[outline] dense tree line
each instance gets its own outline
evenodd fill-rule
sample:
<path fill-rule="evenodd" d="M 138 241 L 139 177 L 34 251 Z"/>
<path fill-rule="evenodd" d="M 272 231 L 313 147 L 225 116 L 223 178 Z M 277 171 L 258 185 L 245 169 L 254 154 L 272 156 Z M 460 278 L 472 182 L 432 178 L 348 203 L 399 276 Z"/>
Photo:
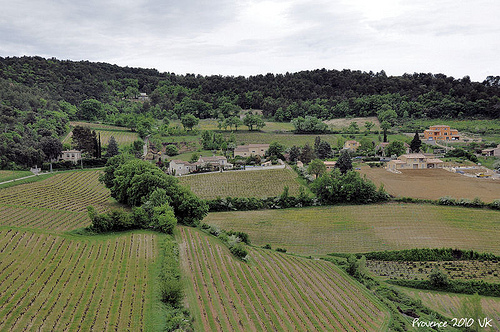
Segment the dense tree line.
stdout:
<path fill-rule="evenodd" d="M 0 57 L 0 77 L 26 86 L 39 88 L 57 101 L 63 100 L 77 106 L 85 100 L 92 99 L 107 103 L 115 99 L 129 98 L 146 91 L 151 97 L 150 105 L 176 113 L 178 117 L 188 112 L 200 118 L 215 117 L 218 113 L 230 117 L 239 108 L 263 109 L 266 116 L 274 116 L 281 121 L 288 121 L 299 116 L 313 115 L 322 118 L 332 118 L 350 115 L 362 116 L 375 115 L 382 105 L 388 105 L 400 115 L 436 117 L 461 115 L 470 116 L 495 117 L 500 111 L 500 77 L 489 76 L 484 82 L 472 82 L 468 76 L 458 79 L 441 74 L 422 73 L 406 74 L 399 76 L 388 76 L 382 71 L 378 73 L 349 70 L 330 70 L 322 69 L 293 73 L 257 75 L 248 77 L 215 75 L 205 76 L 190 74 L 160 73 L 156 70 L 124 67 L 102 63 L 63 61 L 38 57 Z"/>

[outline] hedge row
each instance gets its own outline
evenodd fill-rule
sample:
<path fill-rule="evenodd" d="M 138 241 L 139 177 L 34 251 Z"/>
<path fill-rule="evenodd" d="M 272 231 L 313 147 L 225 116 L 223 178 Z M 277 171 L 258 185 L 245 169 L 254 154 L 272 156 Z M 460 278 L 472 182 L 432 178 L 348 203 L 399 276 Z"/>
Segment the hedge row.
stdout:
<path fill-rule="evenodd" d="M 387 280 L 388 283 L 400 286 L 420 289 L 440 291 L 467 294 L 473 294 L 478 293 L 479 295 L 500 297 L 500 284 L 487 283 L 481 280 L 470 280 L 466 281 L 454 280 L 448 281 L 446 285 L 440 287 L 435 285 L 429 280 L 411 280 L 397 279 L 395 280 Z"/>
<path fill-rule="evenodd" d="M 444 261 L 467 260 L 478 260 L 483 261 L 500 260 L 500 256 L 496 256 L 490 253 L 481 253 L 471 250 L 464 250 L 448 248 L 436 248 L 434 249 L 424 248 L 422 249 L 410 249 L 395 251 L 390 251 L 370 252 L 356 255 L 359 257 L 362 255 L 371 260 L 394 261 Z"/>

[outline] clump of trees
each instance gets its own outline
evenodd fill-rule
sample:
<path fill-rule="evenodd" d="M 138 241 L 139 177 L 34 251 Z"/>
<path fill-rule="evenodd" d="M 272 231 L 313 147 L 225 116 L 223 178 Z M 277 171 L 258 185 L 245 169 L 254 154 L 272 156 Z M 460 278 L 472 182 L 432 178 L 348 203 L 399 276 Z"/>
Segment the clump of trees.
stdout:
<path fill-rule="evenodd" d="M 126 156 L 119 155 L 109 159 L 103 175 L 99 179 L 111 190 L 111 195 L 119 202 L 132 208 L 132 213 L 119 212 L 115 211 L 102 215 L 97 214 L 90 208 L 89 213 L 92 223 L 89 229 L 96 232 L 123 230 L 133 228 L 147 228 L 170 234 L 177 222 L 190 226 L 196 226 L 208 212 L 208 205 L 196 196 L 188 189 L 179 185 L 178 180 L 174 177 L 166 174 L 153 164 L 141 160 L 131 159 Z"/>
<path fill-rule="evenodd" d="M 323 175 L 315 180 L 311 185 L 311 191 L 316 194 L 321 203 L 327 205 L 342 203 L 364 204 L 385 201 L 389 198 L 382 185 L 379 189 L 369 180 L 362 176 L 357 172 L 352 170 L 342 174 L 339 169 L 334 169 L 334 171 Z"/>

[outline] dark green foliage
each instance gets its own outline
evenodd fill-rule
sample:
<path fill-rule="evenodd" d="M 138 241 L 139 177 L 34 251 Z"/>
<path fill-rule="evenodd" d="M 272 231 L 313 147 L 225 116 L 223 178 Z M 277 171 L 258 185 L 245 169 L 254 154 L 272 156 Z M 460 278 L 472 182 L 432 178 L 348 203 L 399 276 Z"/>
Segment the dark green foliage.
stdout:
<path fill-rule="evenodd" d="M 232 197 L 218 198 L 206 201 L 209 207 L 209 212 L 234 211 L 243 211 L 267 209 L 276 209 L 296 207 L 301 207 L 319 205 L 318 201 L 310 197 L 304 192 L 297 197 L 285 195 L 286 197 L 282 195 L 277 197 L 257 198 L 253 197 L 247 198 Z"/>
<path fill-rule="evenodd" d="M 448 275 L 440 269 L 436 267 L 431 272 L 429 276 L 429 280 L 432 286 L 436 287 L 437 288 L 445 288 L 449 284 Z"/>
<path fill-rule="evenodd" d="M 247 126 L 248 126 L 250 131 L 263 129 L 262 128 L 266 125 L 261 115 L 257 114 L 252 114 L 250 111 L 243 119 L 243 124 Z"/>
<path fill-rule="evenodd" d="M 303 162 L 305 164 L 307 164 L 316 157 L 313 150 L 310 145 L 306 143 L 302 148 L 301 151 L 299 158 L 299 160 Z"/>
<path fill-rule="evenodd" d="M 118 145 L 114 136 L 111 136 L 109 141 L 105 157 L 108 158 L 114 157 L 120 153 L 119 150 Z"/>
<path fill-rule="evenodd" d="M 397 251 L 387 251 L 373 252 L 358 254 L 358 256 L 363 255 L 368 259 L 372 260 L 395 261 L 444 261 L 467 260 L 479 260 L 483 261 L 500 260 L 500 257 L 489 253 L 481 253 L 471 250 L 464 250 L 448 248 L 435 248 L 431 249 L 427 248 L 418 249 L 408 249 Z"/>
<path fill-rule="evenodd" d="M 305 118 L 301 116 L 293 119 L 291 122 L 295 128 L 295 132 L 301 134 L 324 133 L 328 130 L 328 126 L 316 117 L 312 116 L 305 116 Z"/>
<path fill-rule="evenodd" d="M 460 148 L 455 148 L 457 149 L 450 150 L 445 154 L 445 158 L 446 157 L 465 158 L 475 163 L 479 162 L 478 161 L 477 157 L 473 154 Z"/>
<path fill-rule="evenodd" d="M 234 235 L 241 239 L 242 242 L 248 245 L 251 244 L 250 239 L 248 234 L 240 231 L 232 231 L 232 230 L 226 232 L 228 236 Z"/>
<path fill-rule="evenodd" d="M 90 206 L 87 208 L 89 217 L 92 223 L 88 228 L 92 232 L 100 233 L 116 231 L 122 231 L 137 228 L 131 214 L 124 211 L 118 210 L 114 210 L 107 214 L 98 214 L 93 207 Z"/>
<path fill-rule="evenodd" d="M 399 156 L 405 153 L 406 152 L 406 148 L 404 144 L 404 142 L 400 141 L 391 141 L 386 148 L 386 154 L 387 156 L 391 156 L 396 155 L 394 156 Z"/>
<path fill-rule="evenodd" d="M 164 189 L 167 201 L 173 209 L 178 222 L 183 224 L 192 226 L 198 224 L 204 217 L 208 211 L 208 205 L 196 196 L 188 189 L 179 185 L 178 180 L 174 177 L 166 174 L 156 166 L 148 162 L 140 160 L 130 160 L 118 166 L 121 161 L 126 159 L 119 159 L 120 155 L 110 159 L 110 164 L 105 170 L 105 174 L 101 179 L 111 191 L 111 195 L 119 202 L 132 207 L 146 203 L 154 191 L 158 189 Z M 113 172 L 113 166 L 117 168 Z"/>
<path fill-rule="evenodd" d="M 349 151 L 347 150 L 340 150 L 340 155 L 334 168 L 338 168 L 342 174 L 345 174 L 353 168 L 352 166 L 351 155 Z"/>
<path fill-rule="evenodd" d="M 241 259 L 244 259 L 246 256 L 247 258 L 248 253 L 244 247 L 240 242 L 229 247 L 231 253 L 237 257 Z"/>
<path fill-rule="evenodd" d="M 62 148 L 62 144 L 58 139 L 51 137 L 42 137 L 40 141 L 40 147 L 43 152 L 48 160 L 55 159 L 61 154 Z"/>
<path fill-rule="evenodd" d="M 410 144 L 410 148 L 411 152 L 416 153 L 418 153 L 420 150 L 422 143 L 419 136 L 418 132 L 415 132 L 415 135 Z"/>
<path fill-rule="evenodd" d="M 84 153 L 88 154 L 90 156 L 94 156 L 97 151 L 96 141 L 97 141 L 96 133 L 87 127 L 77 126 L 73 130 L 73 135 L 72 139 L 74 148 L 80 150 Z"/>
<path fill-rule="evenodd" d="M 185 129 L 192 130 L 194 126 L 198 125 L 199 121 L 199 119 L 193 115 L 191 114 L 187 114 L 183 116 L 182 115 L 181 122 Z"/>
<path fill-rule="evenodd" d="M 165 147 L 165 153 L 169 156 L 174 156 L 179 154 L 179 151 L 176 145 L 172 144 L 170 144 Z"/>
<path fill-rule="evenodd" d="M 287 251 L 287 249 L 283 248 L 277 248 L 275 249 L 277 252 L 286 253 Z"/>
<path fill-rule="evenodd" d="M 311 189 L 322 203 L 327 205 L 332 204 L 342 203 L 365 204 L 384 201 L 388 200 L 388 195 L 381 186 L 377 191 L 377 187 L 370 180 L 363 178 L 356 171 L 350 171 L 343 175 L 337 170 L 334 171 L 315 180 L 311 185 Z"/>
<path fill-rule="evenodd" d="M 473 294 L 478 293 L 479 295 L 500 297 L 500 284 L 487 283 L 481 280 L 469 280 L 465 281 L 455 280 L 449 280 L 445 286 L 439 286 L 434 284 L 429 280 L 419 280 L 393 279 L 386 282 L 396 285 L 420 289 L 433 290 L 466 294 Z"/>

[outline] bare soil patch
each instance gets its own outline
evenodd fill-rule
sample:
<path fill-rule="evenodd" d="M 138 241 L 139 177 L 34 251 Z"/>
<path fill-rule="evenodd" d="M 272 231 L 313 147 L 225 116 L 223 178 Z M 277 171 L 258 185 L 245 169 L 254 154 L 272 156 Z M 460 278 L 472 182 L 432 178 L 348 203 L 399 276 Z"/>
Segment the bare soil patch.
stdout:
<path fill-rule="evenodd" d="M 500 199 L 500 181 L 493 179 L 473 178 L 441 169 L 409 170 L 402 170 L 402 174 L 396 174 L 381 168 L 363 168 L 359 171 L 364 174 L 377 185 L 383 184 L 386 190 L 392 195 L 399 197 L 408 197 L 424 199 L 438 199 L 445 196 L 450 196 L 458 199 L 461 198 L 473 199 L 478 197 L 485 202 L 491 202 L 496 199 Z"/>
<path fill-rule="evenodd" d="M 376 129 L 380 127 L 380 123 L 377 117 L 360 117 L 356 118 L 347 118 L 333 119 L 325 121 L 323 121 L 331 127 L 336 128 L 348 128 L 351 122 L 356 122 L 361 130 L 365 130 L 364 126 L 366 122 L 371 122 L 375 125 L 373 129 L 371 130 Z"/>

